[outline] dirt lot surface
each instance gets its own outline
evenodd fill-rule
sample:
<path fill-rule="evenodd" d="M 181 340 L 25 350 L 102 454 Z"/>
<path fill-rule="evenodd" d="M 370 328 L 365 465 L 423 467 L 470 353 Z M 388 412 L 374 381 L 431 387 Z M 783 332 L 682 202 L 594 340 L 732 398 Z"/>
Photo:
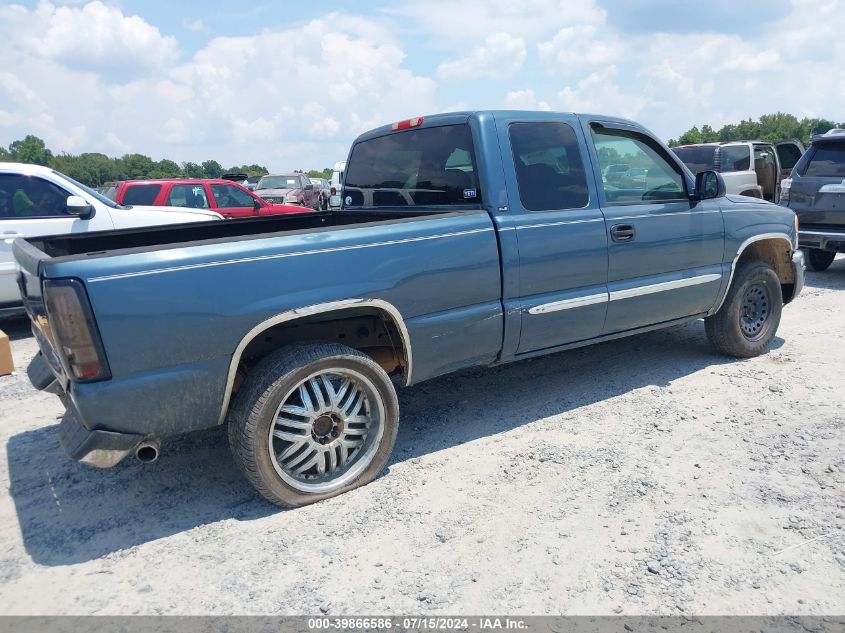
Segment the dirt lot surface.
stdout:
<path fill-rule="evenodd" d="M 146 467 L 131 459 L 105 472 L 68 461 L 58 445 L 59 399 L 31 390 L 23 370 L 37 349 L 23 322 L 7 322 L 19 374 L 0 379 L 0 479 L 0 612 L 7 614 L 266 614 L 323 613 L 838 614 L 845 614 L 845 260 L 839 259 L 826 274 L 808 274 L 808 288 L 787 308 L 771 353 L 745 362 L 719 358 L 709 349 L 701 323 L 495 369 L 473 371 L 419 385 L 401 392 L 402 420 L 396 451 L 387 473 L 363 489 L 303 509 L 279 512 L 256 496 L 233 467 L 222 430 L 164 442 L 161 460 Z"/>

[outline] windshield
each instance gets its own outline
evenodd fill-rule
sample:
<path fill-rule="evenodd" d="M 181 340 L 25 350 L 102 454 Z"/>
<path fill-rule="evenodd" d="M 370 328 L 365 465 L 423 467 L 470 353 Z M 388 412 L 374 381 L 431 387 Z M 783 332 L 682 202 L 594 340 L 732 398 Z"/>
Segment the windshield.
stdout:
<path fill-rule="evenodd" d="M 97 200 L 111 208 L 119 208 L 122 206 L 105 196 L 69 177 L 57 171 L 53 170 L 52 173 L 62 179 L 72 184 Z"/>
<path fill-rule="evenodd" d="M 701 172 L 715 169 L 715 160 L 716 146 L 693 146 L 689 147 L 680 147 L 672 148 L 672 150 L 690 170 L 694 174 Z"/>
<path fill-rule="evenodd" d="M 260 179 L 256 188 L 259 189 L 292 189 L 300 187 L 300 182 L 298 177 L 292 176 L 265 176 Z"/>

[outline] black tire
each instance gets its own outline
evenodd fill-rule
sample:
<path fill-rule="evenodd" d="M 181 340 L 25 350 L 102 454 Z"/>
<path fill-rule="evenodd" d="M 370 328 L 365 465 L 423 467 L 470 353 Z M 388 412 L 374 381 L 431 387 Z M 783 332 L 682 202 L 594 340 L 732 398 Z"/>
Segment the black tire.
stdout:
<path fill-rule="evenodd" d="M 835 258 L 836 252 L 810 248 L 804 248 L 803 250 L 807 266 L 811 271 L 818 272 L 825 271 L 831 265 Z"/>
<path fill-rule="evenodd" d="M 350 347 L 333 343 L 305 343 L 284 348 L 265 357 L 251 370 L 238 391 L 228 417 L 229 444 L 234 459 L 252 486 L 268 501 L 282 507 L 299 507 L 343 493 L 371 482 L 386 465 L 395 443 L 399 420 L 398 400 L 392 382 L 383 369 L 368 356 Z M 283 399 L 293 397 L 298 385 L 314 374 L 331 370 L 353 372 L 369 383 L 367 387 L 371 395 L 366 401 L 368 410 L 375 405 L 369 399 L 377 399 L 375 406 L 383 415 L 380 435 L 372 438 L 367 449 L 362 448 L 345 466 L 347 481 L 328 491 L 302 491 L 303 482 L 288 483 L 276 468 L 281 457 L 272 445 L 271 430 L 275 425 Z M 303 451 L 314 450 L 315 457 L 320 452 L 303 444 Z M 313 439 L 317 423 L 313 422 L 310 433 Z M 321 458 L 324 469 L 329 460 L 328 456 Z M 339 483 L 343 478 L 343 469 L 339 469 Z M 287 477 L 292 479 L 296 476 L 285 470 Z M 329 439 L 328 446 L 335 440 Z"/>
<path fill-rule="evenodd" d="M 716 314 L 705 318 L 705 329 L 709 340 L 719 353 L 740 358 L 748 358 L 760 355 L 766 351 L 775 335 L 780 321 L 783 303 L 780 281 L 773 269 L 766 263 L 754 260 L 741 262 L 737 265 L 732 282 L 722 306 Z"/>

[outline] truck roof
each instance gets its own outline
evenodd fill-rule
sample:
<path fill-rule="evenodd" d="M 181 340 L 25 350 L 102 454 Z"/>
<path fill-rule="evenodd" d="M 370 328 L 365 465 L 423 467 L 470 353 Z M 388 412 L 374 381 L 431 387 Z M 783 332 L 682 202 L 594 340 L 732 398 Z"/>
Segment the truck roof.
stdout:
<path fill-rule="evenodd" d="M 10 171 L 27 175 L 40 175 L 51 174 L 55 171 L 50 167 L 39 165 L 26 163 L 6 162 L 0 162 L 0 171 Z"/>
<path fill-rule="evenodd" d="M 629 125 L 642 129 L 641 125 L 630 120 L 618 117 L 589 113 L 560 112 L 517 110 L 476 110 L 474 111 L 460 111 L 418 116 L 378 127 L 363 133 L 355 139 L 356 143 L 363 140 L 380 136 L 401 130 L 419 127 L 429 127 L 465 123 L 469 118 L 486 115 L 508 117 L 516 117 L 525 116 L 527 120 L 533 118 L 541 120 L 548 115 L 553 114 L 577 117 L 584 117 Z"/>

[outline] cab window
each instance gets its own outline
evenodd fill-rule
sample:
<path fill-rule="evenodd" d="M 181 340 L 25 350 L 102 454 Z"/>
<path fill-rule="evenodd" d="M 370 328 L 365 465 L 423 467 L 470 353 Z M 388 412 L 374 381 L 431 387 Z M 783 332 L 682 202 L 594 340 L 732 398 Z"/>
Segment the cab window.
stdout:
<path fill-rule="evenodd" d="M 520 199 L 524 208 L 533 211 L 586 208 L 589 200 L 586 176 L 576 136 L 570 125 L 559 122 L 532 122 L 528 123 L 514 123 L 509 126 L 509 131 Z"/>
<path fill-rule="evenodd" d="M 679 167 L 669 160 L 661 146 L 648 136 L 634 131 L 611 128 L 592 124 L 592 135 L 602 174 L 602 185 L 608 205 L 648 204 L 658 202 L 687 201 L 685 181 Z M 625 164 L 626 170 L 609 168 Z"/>

